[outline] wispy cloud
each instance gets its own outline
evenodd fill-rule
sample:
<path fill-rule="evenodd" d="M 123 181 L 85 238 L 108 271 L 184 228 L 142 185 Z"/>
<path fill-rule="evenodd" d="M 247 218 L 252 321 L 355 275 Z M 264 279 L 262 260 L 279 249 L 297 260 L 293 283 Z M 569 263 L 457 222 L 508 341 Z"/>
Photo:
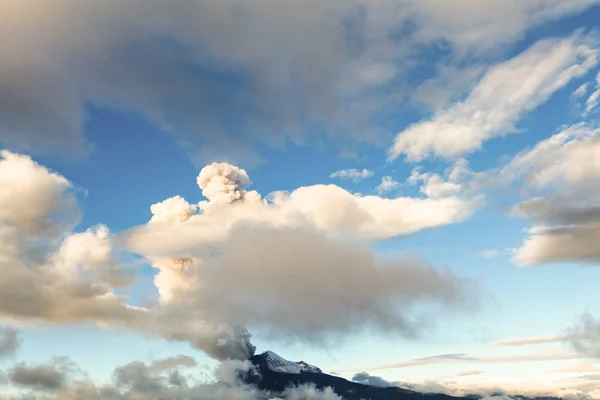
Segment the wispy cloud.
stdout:
<path fill-rule="evenodd" d="M 595 319 L 592 315 L 585 313 L 578 318 L 574 325 L 566 329 L 567 333 L 556 335 L 532 337 L 503 340 L 493 343 L 493 345 L 500 346 L 519 346 L 534 345 L 561 342 L 567 342 L 584 357 L 600 358 L 600 320 Z"/>
<path fill-rule="evenodd" d="M 563 87 L 574 78 L 582 76 L 597 64 L 598 49 L 595 37 L 576 34 L 569 38 L 542 40 L 521 54 L 508 61 L 491 68 L 483 77 L 467 99 L 439 112 L 430 120 L 413 125 L 399 133 L 389 153 L 392 160 L 404 154 L 409 161 L 418 161 L 430 156 L 454 158 L 481 148 L 483 142 L 497 136 L 505 135 L 516 131 L 516 122 L 526 113 L 545 101 L 557 90 Z"/>
<path fill-rule="evenodd" d="M 359 169 L 346 169 L 344 170 L 340 170 L 335 172 L 330 175 L 330 178 L 338 178 L 344 180 L 351 180 L 355 182 L 358 182 L 364 179 L 371 177 L 373 174 L 373 172 L 367 169 L 357 170 Z"/>
<path fill-rule="evenodd" d="M 502 250 L 492 249 L 487 249 L 477 252 L 476 255 L 478 257 L 487 259 L 496 258 L 506 254 L 507 252 Z"/>
<path fill-rule="evenodd" d="M 584 358 L 581 354 L 573 353 L 562 353 L 529 354 L 510 356 L 484 357 L 479 358 L 466 355 L 462 353 L 454 354 L 447 354 L 409 360 L 396 363 L 349 369 L 336 370 L 336 372 L 373 371 L 377 370 L 394 369 L 435 364 L 458 363 L 476 364 L 501 363 L 536 362 L 564 360 L 576 360 Z"/>
<path fill-rule="evenodd" d="M 460 377 L 469 376 L 480 375 L 485 373 L 485 371 L 477 370 L 467 370 L 469 371 L 464 371 L 460 372 L 457 374 L 455 375 Z"/>
<path fill-rule="evenodd" d="M 535 337 L 530 337 L 513 339 L 509 339 L 498 341 L 491 344 L 498 346 L 519 346 L 532 345 L 552 343 L 560 342 L 564 342 L 572 339 L 573 335 L 564 334 L 562 335 L 541 336 Z"/>
<path fill-rule="evenodd" d="M 400 183 L 396 181 L 390 176 L 383 176 L 381 182 L 375 189 L 378 194 L 384 194 L 395 190 L 399 188 L 400 187 Z"/>

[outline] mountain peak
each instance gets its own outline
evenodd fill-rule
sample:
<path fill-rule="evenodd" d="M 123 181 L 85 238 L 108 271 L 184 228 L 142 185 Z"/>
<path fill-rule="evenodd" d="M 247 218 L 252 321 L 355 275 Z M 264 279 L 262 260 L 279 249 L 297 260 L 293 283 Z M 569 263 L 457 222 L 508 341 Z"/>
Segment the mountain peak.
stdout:
<path fill-rule="evenodd" d="M 283 358 L 274 352 L 269 350 L 261 354 L 253 356 L 251 360 L 254 364 L 258 364 L 261 368 L 265 368 L 272 372 L 291 374 L 311 373 L 313 374 L 322 373 L 322 370 L 303 361 L 297 362 L 289 361 Z"/>

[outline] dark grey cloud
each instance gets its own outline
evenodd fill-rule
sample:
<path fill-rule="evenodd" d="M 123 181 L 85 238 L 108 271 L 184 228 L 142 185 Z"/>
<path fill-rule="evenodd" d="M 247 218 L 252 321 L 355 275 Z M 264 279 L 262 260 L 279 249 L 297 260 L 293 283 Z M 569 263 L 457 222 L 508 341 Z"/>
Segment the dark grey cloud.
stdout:
<path fill-rule="evenodd" d="M 45 392 L 51 392 L 66 388 L 70 381 L 70 377 L 78 371 L 78 367 L 66 357 L 58 357 L 45 364 L 31 365 L 20 363 L 16 365 L 8 371 L 8 377 L 11 383 L 22 388 Z"/>
<path fill-rule="evenodd" d="M 573 348 L 584 355 L 595 358 L 600 358 L 600 320 L 588 313 L 584 313 L 573 326 L 568 329 L 569 333 L 567 337 Z"/>
<path fill-rule="evenodd" d="M 597 0 L 527 2 L 491 0 L 467 13 L 457 13 L 443 1 L 331 1 L 324 7 L 316 1 L 173 1 L 168 4 L 157 0 L 105 1 L 82 5 L 74 0 L 65 0 L 52 4 L 38 0 L 25 0 L 18 3 L 3 2 L 0 21 L 6 36 L 16 40 L 0 42 L 0 144 L 23 151 L 60 151 L 68 155 L 90 150 L 81 130 L 86 120 L 86 103 L 137 112 L 173 135 L 195 158 L 256 159 L 252 146 L 263 143 L 276 147 L 288 142 L 301 143 L 343 139 L 346 147 L 360 141 L 377 142 L 382 135 L 368 123 L 372 117 L 391 112 L 404 95 L 407 70 L 421 67 L 415 55 L 424 44 L 444 42 L 457 56 L 486 54 L 518 39 L 529 29 L 546 21 L 582 11 Z M 443 73 L 442 86 L 460 91 L 465 78 L 457 77 L 458 84 L 446 82 L 454 73 Z M 304 122 L 324 127 L 325 137 L 313 133 Z M 470 0 L 461 0 L 456 9 L 472 6 Z M 36 8 L 36 14 L 24 11 Z"/>
<path fill-rule="evenodd" d="M 309 385 L 303 385 L 288 389 L 280 394 L 262 391 L 239 380 L 241 373 L 248 372 L 252 366 L 248 361 L 236 361 L 228 360 L 219 364 L 210 377 L 203 376 L 203 372 L 190 362 L 193 358 L 186 356 L 178 356 L 149 363 L 135 361 L 116 368 L 109 383 L 99 384 L 84 376 L 78 377 L 79 369 L 73 365 L 71 371 L 61 369 L 59 359 L 43 364 L 32 366 L 19 365 L 19 377 L 12 381 L 27 391 L 7 399 L 13 400 L 65 400 L 69 399 L 102 400 L 187 400 L 192 399 L 215 400 L 265 400 L 279 398 L 289 400 L 309 399 L 322 400 L 342 400 L 331 389 L 321 390 Z"/>
<path fill-rule="evenodd" d="M 10 357 L 14 356 L 20 344 L 19 337 L 19 330 L 8 326 L 0 326 L 0 359 L 6 357 Z"/>
<path fill-rule="evenodd" d="M 166 396 L 169 388 L 186 388 L 188 385 L 188 376 L 183 373 L 181 369 L 196 367 L 197 363 L 194 358 L 186 355 L 178 355 L 178 356 L 157 360 L 149 364 L 139 361 L 135 361 L 116 368 L 112 374 L 112 378 L 114 385 L 120 392 L 145 394 L 158 396 L 159 395 Z"/>
<path fill-rule="evenodd" d="M 584 264 L 598 264 L 600 260 L 600 249 L 597 245 L 600 241 L 600 203 L 595 203 L 595 197 L 589 197 L 584 201 L 566 201 L 560 198 L 535 199 L 524 202 L 514 208 L 513 212 L 527 217 L 534 221 L 537 227 L 533 230 L 517 254 L 517 260 L 523 265 L 543 264 L 561 262 L 576 262 Z"/>

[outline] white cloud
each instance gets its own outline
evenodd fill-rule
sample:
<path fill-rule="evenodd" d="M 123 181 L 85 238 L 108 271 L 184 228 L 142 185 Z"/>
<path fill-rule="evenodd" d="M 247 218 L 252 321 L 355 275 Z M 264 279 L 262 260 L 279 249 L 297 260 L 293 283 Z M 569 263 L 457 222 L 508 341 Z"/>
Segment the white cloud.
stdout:
<path fill-rule="evenodd" d="M 435 114 L 431 120 L 412 125 L 398 135 L 390 152 L 391 160 L 405 154 L 408 161 L 418 161 L 430 156 L 437 156 L 452 158 L 480 149 L 484 141 L 516 131 L 516 123 L 524 113 L 533 109 L 545 101 L 555 92 L 576 77 L 582 76 L 597 64 L 598 53 L 594 37 L 577 34 L 563 39 L 547 39 L 540 41 L 521 54 L 488 70 L 467 99 Z"/>
<path fill-rule="evenodd" d="M 417 336 L 424 324 L 434 321 L 412 315 L 417 302 L 423 310 L 439 306 L 459 309 L 467 305 L 470 289 L 462 286 L 462 281 L 448 273 L 439 271 L 417 260 L 386 260 L 378 258 L 368 247 L 368 241 L 388 238 L 465 218 L 476 202 L 457 193 L 453 196 L 434 198 L 383 198 L 375 196 L 356 196 L 334 185 L 318 185 L 299 188 L 291 192 L 274 192 L 264 199 L 257 193 L 243 188 L 249 181 L 246 172 L 232 165 L 212 164 L 201 170 L 198 181 L 208 201 L 199 202 L 196 208 L 178 197 L 153 206 L 154 215 L 148 224 L 128 230 L 120 238 L 129 250 L 146 256 L 159 271 L 155 283 L 161 295 L 161 305 L 137 322 L 141 330 L 188 342 L 218 358 L 243 357 L 251 347 L 248 343 L 249 336 L 240 326 L 245 325 L 262 330 L 273 337 L 324 342 L 368 325 L 376 329 L 384 328 L 409 337 Z M 337 289 L 332 285 L 341 275 L 345 283 Z M 318 304 L 320 313 L 310 312 Z M 347 312 L 339 314 L 340 303 Z M 218 343 L 232 344 L 228 348 Z"/>
<path fill-rule="evenodd" d="M 477 174 L 470 170 L 466 160 L 460 159 L 445 171 L 446 178 L 436 173 L 421 173 L 420 168 L 416 168 L 412 171 L 411 175 L 407 180 L 408 184 L 415 185 L 422 181 L 423 185 L 420 188 L 420 192 L 430 198 L 442 198 L 457 195 L 471 190 L 470 186 Z"/>
<path fill-rule="evenodd" d="M 252 146 L 258 143 L 277 147 L 289 141 L 302 144 L 316 140 L 314 129 L 305 129 L 305 119 L 326 124 L 327 139 L 342 146 L 380 138 L 369 123 L 372 116 L 404 97 L 395 81 L 410 69 L 422 66 L 415 56 L 423 45 L 444 41 L 460 65 L 476 56 L 494 54 L 522 37 L 531 28 L 554 19 L 580 12 L 598 2 L 594 0 L 546 1 L 490 0 L 474 4 L 471 0 L 448 3 L 444 0 L 392 1 L 333 0 L 323 9 L 317 1 L 244 2 L 223 0 L 216 7 L 213 1 L 172 1 L 168 7 L 161 1 L 128 1 L 108 0 L 81 7 L 77 0 L 66 0 L 51 5 L 41 0 L 1 1 L 0 23 L 6 36 L 19 39 L 0 46 L 0 80 L 4 83 L 0 92 L 0 144 L 24 151 L 61 151 L 68 156 L 89 148 L 82 131 L 89 103 L 137 112 L 177 138 L 195 159 L 257 159 Z M 230 85 L 231 79 L 213 79 L 215 66 L 246 84 Z M 411 34 L 397 41 L 398 26 L 413 26 Z M 375 89 L 384 85 L 392 86 L 388 96 Z M 244 129 L 232 127 L 232 114 Z M 308 31 L 303 21 L 312 21 Z"/>
<path fill-rule="evenodd" d="M 586 106 L 585 111 L 586 113 L 590 113 L 595 110 L 600 103 L 600 74 L 599 72 L 596 78 L 595 87 L 596 90 L 592 93 L 591 94 L 586 101 Z"/>
<path fill-rule="evenodd" d="M 522 216 L 532 220 L 532 226 L 528 231 L 529 235 L 514 255 L 514 259 L 519 265 L 526 266 L 556 262 L 576 261 L 586 263 L 597 263 L 600 257 L 595 244 L 600 236 L 600 192 L 596 189 L 600 179 L 600 130 L 583 123 L 564 128 L 561 132 L 540 142 L 531 149 L 522 152 L 516 156 L 498 172 L 499 182 L 508 183 L 523 182 L 522 193 L 535 195 L 511 209 L 513 215 Z"/>
<path fill-rule="evenodd" d="M 382 194 L 393 191 L 399 188 L 400 187 L 400 183 L 396 181 L 390 176 L 383 176 L 381 182 L 375 189 L 377 193 Z"/>
<path fill-rule="evenodd" d="M 587 92 L 590 86 L 590 83 L 588 82 L 585 83 L 580 85 L 573 93 L 573 97 L 576 98 L 580 98 L 584 96 Z"/>
<path fill-rule="evenodd" d="M 330 175 L 330 178 L 339 178 L 343 180 L 351 180 L 355 182 L 358 182 L 364 179 L 371 177 L 373 174 L 373 172 L 367 169 L 360 170 L 356 169 L 346 169 L 344 170 L 340 170 L 335 172 Z"/>
<path fill-rule="evenodd" d="M 9 321 L 74 322 L 88 320 L 118 319 L 130 317 L 130 311 L 124 303 L 124 298 L 114 294 L 113 290 L 126 284 L 128 280 L 122 271 L 116 268 L 116 250 L 113 246 L 107 228 L 100 226 L 78 234 L 71 231 L 80 217 L 76 199 L 71 190 L 71 184 L 63 177 L 33 162 L 29 157 L 3 151 L 0 160 L 0 259 L 0 267 L 3 272 L 0 276 L 0 320 Z"/>
<path fill-rule="evenodd" d="M 500 172 L 500 178 L 506 180 L 515 180 L 524 178 L 527 186 L 536 189 L 555 188 L 565 185 L 569 187 L 581 188 L 590 184 L 600 178 L 600 130 L 583 123 L 567 127 L 558 133 L 536 144 L 532 149 L 524 151 L 517 155 Z"/>

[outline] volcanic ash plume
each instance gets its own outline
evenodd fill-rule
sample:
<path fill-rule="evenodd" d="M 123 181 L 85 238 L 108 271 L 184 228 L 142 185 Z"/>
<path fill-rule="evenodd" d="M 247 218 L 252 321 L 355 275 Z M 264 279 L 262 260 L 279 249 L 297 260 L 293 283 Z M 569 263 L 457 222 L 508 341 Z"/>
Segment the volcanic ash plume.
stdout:
<path fill-rule="evenodd" d="M 414 338 L 439 319 L 430 316 L 442 307 L 453 311 L 470 307 L 470 286 L 449 271 L 441 271 L 419 260 L 381 258 L 370 249 L 369 241 L 379 237 L 388 238 L 434 225 L 440 221 L 415 222 L 415 216 L 428 216 L 441 207 L 455 211 L 457 207 L 445 207 L 461 200 L 456 198 L 426 199 L 365 197 L 354 195 L 335 185 L 317 185 L 299 188 L 290 193 L 278 192 L 262 197 L 255 191 L 245 191 L 251 180 L 243 169 L 226 163 L 213 163 L 200 170 L 197 182 L 207 200 L 193 205 L 178 195 L 150 207 L 153 215 L 149 224 L 131 229 L 122 236 L 126 248 L 147 258 L 159 271 L 154 281 L 160 295 L 159 306 L 149 310 L 138 329 L 175 341 L 187 342 L 217 359 L 247 359 L 255 351 L 245 326 L 276 339 L 318 343 L 331 343 L 345 337 L 349 333 L 368 328 Z"/>
<path fill-rule="evenodd" d="M 191 205 L 181 196 L 174 196 L 163 201 L 152 205 L 151 208 L 152 217 L 150 222 L 183 222 L 189 220 L 191 216 L 197 212 L 197 206 Z"/>
<path fill-rule="evenodd" d="M 197 179 L 198 186 L 202 189 L 202 194 L 212 203 L 225 203 L 229 204 L 235 201 L 243 199 L 245 194 L 244 187 L 250 185 L 250 180 L 245 170 L 227 163 L 212 163 L 202 169 Z"/>

